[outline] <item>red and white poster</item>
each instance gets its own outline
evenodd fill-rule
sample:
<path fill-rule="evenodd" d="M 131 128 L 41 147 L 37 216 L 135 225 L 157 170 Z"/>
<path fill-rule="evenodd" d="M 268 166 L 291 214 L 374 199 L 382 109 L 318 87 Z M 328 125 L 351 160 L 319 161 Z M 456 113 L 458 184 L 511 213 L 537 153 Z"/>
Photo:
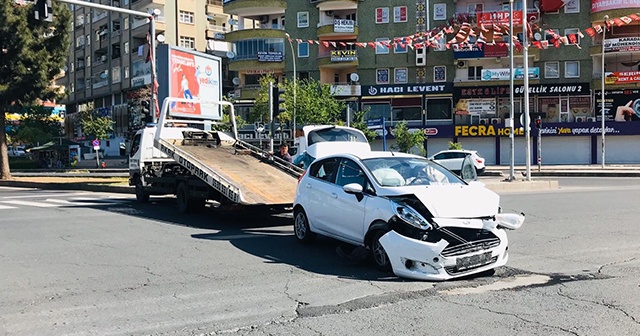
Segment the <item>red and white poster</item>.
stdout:
<path fill-rule="evenodd" d="M 379 7 L 377 8 L 376 9 L 376 23 L 378 24 L 385 23 L 389 23 L 389 7 Z"/>
<path fill-rule="evenodd" d="M 397 6 L 399 7 L 394 7 L 394 23 L 403 22 L 407 22 L 407 6 Z"/>
<path fill-rule="evenodd" d="M 632 71 L 628 72 L 606 72 L 605 84 L 615 84 L 632 83 L 636 83 L 640 82 L 640 71 Z"/>
<path fill-rule="evenodd" d="M 509 11 L 494 11 L 490 12 L 486 11 L 478 14 L 478 18 L 479 24 L 510 24 Z M 521 26 L 523 23 L 522 11 L 514 11 L 513 20 L 514 26 Z M 536 12 L 532 13 L 528 13 L 528 18 L 529 22 L 537 21 L 540 15 Z"/>
<path fill-rule="evenodd" d="M 170 83 L 169 88 L 169 97 L 175 98 L 194 99 L 203 103 L 175 102 L 171 103 L 169 110 L 171 116 L 193 117 L 204 119 L 220 120 L 222 118 L 220 105 L 210 103 L 216 102 L 221 100 L 221 62 L 219 58 L 210 56 L 201 56 L 188 52 L 174 49 L 170 49 L 169 54 L 169 79 Z"/>

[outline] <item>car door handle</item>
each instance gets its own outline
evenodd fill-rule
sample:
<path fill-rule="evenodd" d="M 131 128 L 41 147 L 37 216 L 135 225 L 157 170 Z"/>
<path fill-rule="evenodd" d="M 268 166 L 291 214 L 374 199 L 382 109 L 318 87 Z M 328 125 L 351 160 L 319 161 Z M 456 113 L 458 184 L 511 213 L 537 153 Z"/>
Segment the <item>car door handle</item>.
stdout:
<path fill-rule="evenodd" d="M 308 183 L 304 186 L 309 189 L 311 188 L 311 185 L 312 184 Z"/>
<path fill-rule="evenodd" d="M 337 199 L 338 197 L 336 193 L 332 193 L 331 196 L 332 198 Z"/>

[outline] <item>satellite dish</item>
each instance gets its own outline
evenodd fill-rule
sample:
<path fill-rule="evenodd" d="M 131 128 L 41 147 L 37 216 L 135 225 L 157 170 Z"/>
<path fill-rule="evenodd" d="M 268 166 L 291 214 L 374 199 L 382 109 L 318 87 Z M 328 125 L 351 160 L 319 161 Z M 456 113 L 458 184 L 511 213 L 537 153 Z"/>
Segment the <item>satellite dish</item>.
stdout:
<path fill-rule="evenodd" d="M 535 40 L 539 40 L 538 41 L 542 39 L 542 37 L 540 33 L 538 32 L 537 31 L 534 35 Z"/>
<path fill-rule="evenodd" d="M 158 16 L 161 14 L 161 10 L 157 8 L 156 8 L 154 9 L 153 10 L 153 15 Z"/>
<path fill-rule="evenodd" d="M 233 19 L 229 19 L 228 22 L 230 25 L 236 25 L 238 24 L 237 20 Z"/>
<path fill-rule="evenodd" d="M 356 82 L 359 80 L 359 75 L 356 73 L 351 73 L 350 76 L 351 81 Z"/>
<path fill-rule="evenodd" d="M 227 58 L 233 58 L 235 57 L 235 53 L 231 51 L 228 51 L 226 54 Z"/>
<path fill-rule="evenodd" d="M 160 34 L 156 36 L 157 41 L 161 43 L 164 43 L 166 39 L 164 35 Z"/>
<path fill-rule="evenodd" d="M 235 85 L 239 85 L 241 82 L 239 78 L 238 77 L 234 77 L 232 80 L 232 83 Z"/>

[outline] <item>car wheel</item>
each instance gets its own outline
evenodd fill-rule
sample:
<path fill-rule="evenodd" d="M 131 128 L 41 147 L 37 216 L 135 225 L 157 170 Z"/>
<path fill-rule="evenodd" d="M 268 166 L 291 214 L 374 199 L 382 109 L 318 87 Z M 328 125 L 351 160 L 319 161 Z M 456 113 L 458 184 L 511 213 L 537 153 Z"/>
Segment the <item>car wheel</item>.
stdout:
<path fill-rule="evenodd" d="M 311 231 L 309 226 L 308 219 L 305 212 L 302 208 L 296 208 L 294 211 L 294 233 L 297 241 L 303 244 L 307 244 L 311 242 L 316 238 L 316 234 Z"/>
<path fill-rule="evenodd" d="M 370 244 L 371 257 L 377 268 L 385 272 L 391 272 L 391 264 L 388 256 L 384 248 L 379 240 L 386 232 L 382 230 L 377 230 L 372 234 Z"/>
<path fill-rule="evenodd" d="M 141 178 L 138 177 L 136 181 L 135 188 L 136 200 L 140 203 L 146 203 L 149 201 L 150 195 L 144 189 Z"/>

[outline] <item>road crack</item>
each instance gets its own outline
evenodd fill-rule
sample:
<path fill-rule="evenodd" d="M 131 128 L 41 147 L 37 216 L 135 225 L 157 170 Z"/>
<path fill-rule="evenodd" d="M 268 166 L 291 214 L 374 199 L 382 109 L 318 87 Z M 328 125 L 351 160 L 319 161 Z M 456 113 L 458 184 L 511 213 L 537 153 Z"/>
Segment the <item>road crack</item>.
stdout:
<path fill-rule="evenodd" d="M 636 258 L 637 257 L 632 257 L 620 261 L 616 261 L 608 263 L 602 265 L 598 268 L 597 273 L 601 274 L 602 270 L 606 267 L 618 264 L 620 264 L 635 260 Z"/>
<path fill-rule="evenodd" d="M 578 301 L 582 302 L 589 303 L 605 307 L 609 309 L 618 311 L 620 312 L 629 318 L 635 323 L 640 325 L 640 321 L 634 316 L 629 313 L 623 309 L 613 304 L 604 302 L 604 301 L 600 302 L 591 300 L 584 299 L 571 296 L 568 294 L 563 292 L 562 289 L 564 286 L 566 289 L 566 285 L 561 284 L 562 287 L 558 288 L 557 294 L 562 297 L 566 298 L 573 301 Z"/>
<path fill-rule="evenodd" d="M 533 320 L 530 320 L 520 316 L 518 314 L 493 310 L 488 308 L 476 305 L 471 304 L 467 304 L 448 300 L 444 297 L 441 297 L 442 300 L 448 303 L 454 304 L 456 305 L 469 307 L 478 309 L 489 312 L 494 314 L 506 316 L 510 316 L 527 323 L 533 324 L 553 329 L 559 330 L 566 333 L 578 336 L 580 336 L 580 334 L 572 330 L 558 326 L 550 325 Z"/>

